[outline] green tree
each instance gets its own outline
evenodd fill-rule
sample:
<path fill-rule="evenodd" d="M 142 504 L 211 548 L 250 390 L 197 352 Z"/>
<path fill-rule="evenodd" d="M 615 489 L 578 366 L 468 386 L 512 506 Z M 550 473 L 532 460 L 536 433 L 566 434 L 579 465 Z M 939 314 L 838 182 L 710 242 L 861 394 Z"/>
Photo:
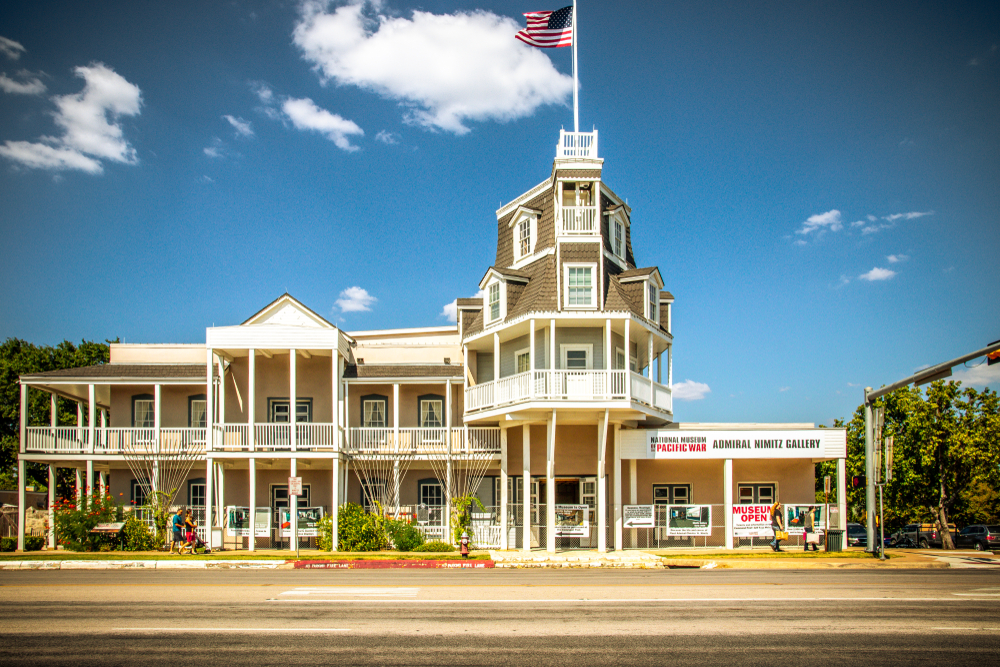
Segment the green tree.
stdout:
<path fill-rule="evenodd" d="M 0 488 L 14 488 L 17 483 L 17 457 L 19 449 L 20 397 L 19 376 L 53 370 L 102 364 L 109 362 L 110 342 L 100 343 L 84 340 L 78 345 L 66 340 L 55 346 L 38 346 L 19 339 L 9 338 L 0 345 Z M 29 392 L 27 423 L 33 427 L 50 424 L 50 405 L 48 395 L 43 392 Z M 26 467 L 26 483 L 42 490 L 48 490 L 46 466 L 29 463 Z M 76 425 L 77 417 L 75 406 L 69 400 L 57 399 L 58 422 L 63 425 Z M 71 471 L 62 472 L 57 484 L 58 494 L 65 497 L 73 494 L 75 483 Z"/>

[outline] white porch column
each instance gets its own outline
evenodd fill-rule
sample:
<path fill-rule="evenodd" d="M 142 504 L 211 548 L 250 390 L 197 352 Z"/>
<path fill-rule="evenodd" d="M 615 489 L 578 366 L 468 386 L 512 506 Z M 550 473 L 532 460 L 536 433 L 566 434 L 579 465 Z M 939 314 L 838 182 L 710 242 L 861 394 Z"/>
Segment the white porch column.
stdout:
<path fill-rule="evenodd" d="M 208 348 L 206 354 L 206 368 L 207 372 L 206 391 L 206 451 L 211 452 L 214 448 L 214 425 L 215 421 L 214 402 L 214 354 L 212 349 Z M 210 528 L 212 526 L 208 521 L 208 515 L 206 515 L 206 527 Z M 206 487 L 209 485 L 206 480 Z M 208 544 L 211 546 L 210 539 Z"/>
<path fill-rule="evenodd" d="M 338 551 L 338 529 L 339 507 L 339 499 L 341 492 L 341 467 L 339 446 L 332 461 L 331 480 L 331 506 L 332 534 L 331 551 Z"/>
<path fill-rule="evenodd" d="M 94 477 L 94 460 L 91 458 L 86 461 L 86 481 L 84 485 L 84 492 L 86 495 L 88 505 L 89 507 L 90 500 L 93 495 Z"/>
<path fill-rule="evenodd" d="M 294 349 L 289 349 L 289 415 L 291 452 L 297 451 L 297 350 Z M 291 518 L 294 527 L 296 519 L 294 512 Z"/>
<path fill-rule="evenodd" d="M 22 454 L 26 453 L 26 435 L 28 404 L 28 386 L 24 384 L 20 384 L 20 409 L 19 413 L 20 421 L 19 430 L 20 434 L 19 451 Z M 21 505 L 22 509 L 25 506 Z"/>
<path fill-rule="evenodd" d="M 96 427 L 96 410 L 97 412 L 95 386 L 92 382 L 88 387 L 88 453 L 93 454 L 95 449 Z M 88 484 L 92 483 L 92 476 L 88 480 Z"/>
<path fill-rule="evenodd" d="M 604 327 L 605 349 L 605 366 L 606 370 L 610 371 L 614 370 L 614 352 L 612 342 L 612 323 L 610 318 L 606 320 Z M 607 391 L 609 398 L 614 395 L 614 391 L 610 372 L 608 375 L 608 384 Z"/>
<path fill-rule="evenodd" d="M 495 332 L 493 336 L 493 346 L 494 350 L 493 361 L 493 369 L 494 381 L 497 382 L 500 380 L 500 344 L 499 333 Z M 494 400 L 498 400 L 499 397 L 494 392 Z M 496 387 L 499 385 L 493 385 Z"/>
<path fill-rule="evenodd" d="M 550 335 L 549 366 L 550 370 L 554 370 L 557 368 L 556 357 L 556 319 L 550 319 Z"/>
<path fill-rule="evenodd" d="M 225 501 L 225 469 L 223 460 L 217 463 L 217 479 L 218 493 L 216 509 L 219 519 L 219 525 L 224 526 L 225 510 L 226 506 Z"/>
<path fill-rule="evenodd" d="M 445 401 L 446 405 L 445 409 L 446 431 L 447 442 L 452 443 L 452 429 L 453 411 L 452 406 L 453 396 L 451 379 L 446 382 Z M 468 440 L 462 444 L 461 450 L 468 451 L 470 446 Z"/>
<path fill-rule="evenodd" d="M 657 357 L 656 381 L 658 384 L 662 384 L 662 373 L 663 351 Z"/>
<path fill-rule="evenodd" d="M 509 549 L 508 542 L 508 454 L 507 428 L 501 426 L 500 433 L 501 455 L 500 463 L 500 549 L 505 550 Z"/>
<path fill-rule="evenodd" d="M 556 413 L 554 409 L 550 418 L 547 422 L 547 439 L 546 502 L 547 549 L 548 553 L 554 553 L 556 549 L 555 522 L 555 493 L 554 464 L 556 421 Z"/>
<path fill-rule="evenodd" d="M 733 459 L 724 459 L 724 478 L 723 483 L 724 489 L 724 506 L 723 510 L 725 515 L 725 549 L 734 549 L 733 522 Z"/>
<path fill-rule="evenodd" d="M 623 537 L 621 465 L 622 463 L 620 445 L 620 424 L 616 423 L 614 426 L 614 446 L 613 491 L 615 534 L 615 550 L 620 552 L 623 548 Z M 626 352 L 626 366 L 628 363 L 627 350 Z M 628 385 L 628 381 L 626 381 L 626 388 Z"/>
<path fill-rule="evenodd" d="M 530 425 L 526 424 L 522 426 L 522 522 L 522 549 L 527 552 L 531 550 L 531 485 L 530 462 L 531 455 L 530 446 Z"/>
<path fill-rule="evenodd" d="M 248 548 L 251 552 L 255 550 L 255 533 L 257 500 L 256 495 L 257 476 L 256 459 L 251 457 L 248 462 L 249 464 L 249 527 L 250 531 L 248 539 Z"/>
<path fill-rule="evenodd" d="M 298 496 L 289 495 L 288 499 L 290 514 L 290 525 L 289 548 L 290 552 L 295 552 L 297 545 L 297 506 Z M 297 459 L 293 457 L 290 461 L 290 477 L 297 477 Z"/>
<path fill-rule="evenodd" d="M 672 345 L 668 345 L 667 350 L 667 363 L 668 367 L 667 372 L 667 383 L 672 392 L 672 373 L 673 369 L 672 362 Z"/>
<path fill-rule="evenodd" d="M 603 418 L 599 423 L 598 454 L 597 489 L 597 509 L 598 551 L 602 553 L 607 552 L 607 510 L 606 463 L 607 430 L 610 410 L 606 409 Z"/>
<path fill-rule="evenodd" d="M 839 529 L 845 530 L 847 523 L 847 503 L 846 480 L 846 460 L 840 457 L 837 462 L 836 498 L 839 516 Z"/>
<path fill-rule="evenodd" d="M 55 430 L 58 425 L 58 396 L 53 392 L 50 396 L 50 426 L 52 430 L 53 439 L 55 436 Z M 23 385 L 21 389 L 27 389 Z"/>
<path fill-rule="evenodd" d="M 48 543 L 49 549 L 56 549 L 56 541 L 54 523 L 54 506 L 56 499 L 57 469 L 55 465 L 48 465 L 48 472 Z"/>
<path fill-rule="evenodd" d="M 255 365 L 256 351 L 252 348 L 248 350 L 248 401 L 247 416 L 248 422 L 248 443 L 250 452 L 254 452 L 256 447 L 256 428 L 255 430 L 256 416 L 255 410 L 256 402 L 256 374 Z M 251 522 L 254 509 L 251 506 Z M 253 542 L 251 538 L 250 542 L 251 546 Z"/>
<path fill-rule="evenodd" d="M 205 512 L 205 525 L 208 532 L 208 538 L 207 542 L 210 547 L 214 548 L 211 537 L 211 529 L 215 525 L 214 500 L 214 459 L 210 457 L 206 457 Z"/>
<path fill-rule="evenodd" d="M 338 551 L 338 537 L 339 501 L 341 493 L 341 452 L 343 448 L 342 415 L 343 403 L 342 390 L 343 360 L 335 346 L 331 351 L 331 367 L 333 400 L 332 413 L 334 436 L 334 457 L 332 461 L 331 480 L 331 502 L 332 538 L 331 551 Z"/>
<path fill-rule="evenodd" d="M 225 370 L 225 360 L 220 356 L 217 361 L 219 382 L 218 411 L 218 420 L 220 424 L 226 424 L 226 393 Z"/>
<path fill-rule="evenodd" d="M 84 434 L 85 434 L 83 410 L 83 405 L 82 401 L 76 401 L 77 415 L 77 426 L 76 430 L 77 432 L 76 439 L 81 453 L 85 451 Z M 79 486 L 78 488 L 78 496 L 79 494 Z"/>
<path fill-rule="evenodd" d="M 529 396 L 534 399 L 535 391 L 534 371 L 536 370 L 535 351 L 535 330 L 536 326 L 534 317 L 529 320 L 529 370 L 531 371 L 528 382 L 529 386 Z"/>
<path fill-rule="evenodd" d="M 78 467 L 74 468 L 75 476 L 75 484 L 76 500 L 78 505 L 82 504 L 84 496 L 83 489 L 81 469 Z"/>
<path fill-rule="evenodd" d="M 107 485 L 104 471 L 98 471 L 98 487 L 100 495 L 104 498 L 107 494 Z"/>
<path fill-rule="evenodd" d="M 19 457 L 17 462 L 18 488 L 18 518 L 17 549 L 23 553 L 25 544 L 26 501 L 26 465 L 24 460 Z M 52 525 L 51 511 L 48 525 Z M 22 384 L 22 392 L 25 387 Z"/>
<path fill-rule="evenodd" d="M 631 368 L 630 317 L 625 318 L 624 338 L 625 374 L 625 396 L 626 400 L 631 400 Z"/>
<path fill-rule="evenodd" d="M 650 405 L 655 407 L 656 403 L 655 399 L 656 395 L 653 376 L 653 360 L 654 342 L 652 333 L 649 333 L 647 337 L 648 338 L 647 349 L 647 366 L 648 370 L 647 374 L 649 382 L 650 398 Z"/>

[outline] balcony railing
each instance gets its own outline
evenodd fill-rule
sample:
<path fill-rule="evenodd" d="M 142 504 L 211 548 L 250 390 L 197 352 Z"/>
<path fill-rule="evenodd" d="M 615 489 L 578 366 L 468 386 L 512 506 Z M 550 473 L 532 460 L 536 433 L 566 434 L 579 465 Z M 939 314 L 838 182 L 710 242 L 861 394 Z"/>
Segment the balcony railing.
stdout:
<path fill-rule="evenodd" d="M 365 427 L 363 428 L 350 428 L 347 447 L 350 452 L 360 454 L 380 454 L 441 455 L 449 453 L 447 428 L 401 428 L 397 430 L 391 427 Z M 498 427 L 456 427 L 451 430 L 451 454 L 456 455 L 463 454 L 500 453 L 500 435 Z"/>
<path fill-rule="evenodd" d="M 561 208 L 560 227 L 559 234 L 566 235 L 593 235 L 597 233 L 596 220 L 596 207 L 592 206 L 564 206 Z"/>
<path fill-rule="evenodd" d="M 636 373 L 622 370 L 535 370 L 472 386 L 466 391 L 466 410 L 470 413 L 528 401 L 597 401 L 634 400 L 664 411 L 672 412 L 672 396 L 669 388 Z"/>
<path fill-rule="evenodd" d="M 556 153 L 556 158 L 598 158 L 598 133 L 595 129 L 593 132 L 568 132 L 560 129 L 560 135 Z"/>
<path fill-rule="evenodd" d="M 158 440 L 154 428 L 96 428 L 93 453 L 101 455 L 131 453 L 175 453 L 179 451 L 205 451 L 205 428 L 160 428 Z M 90 452 L 87 439 L 88 429 L 75 427 L 27 427 L 25 447 L 27 452 L 50 454 L 85 454 Z"/>

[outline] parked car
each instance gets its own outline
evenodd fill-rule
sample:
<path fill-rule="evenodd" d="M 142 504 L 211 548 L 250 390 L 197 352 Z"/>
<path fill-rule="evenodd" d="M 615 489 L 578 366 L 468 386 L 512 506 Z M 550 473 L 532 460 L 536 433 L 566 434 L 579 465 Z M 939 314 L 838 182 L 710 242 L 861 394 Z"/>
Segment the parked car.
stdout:
<path fill-rule="evenodd" d="M 865 527 L 857 523 L 848 523 L 847 528 L 847 546 L 854 546 L 867 547 L 867 531 Z"/>
<path fill-rule="evenodd" d="M 965 527 L 959 532 L 956 542 L 956 547 L 960 548 L 965 547 L 971 547 L 978 551 L 989 550 L 996 548 L 1000 548 L 1000 525 L 984 525 L 980 524 Z"/>
<path fill-rule="evenodd" d="M 915 548 L 916 546 L 912 539 L 905 534 L 903 530 L 899 530 L 886 538 L 886 547 L 893 548 Z"/>
<path fill-rule="evenodd" d="M 924 549 L 942 546 L 942 537 L 938 532 L 935 524 L 931 523 L 923 523 L 919 524 L 912 524 L 906 525 L 901 532 L 920 548 Z M 951 533 L 953 544 L 957 539 L 958 534 L 954 524 L 949 523 L 948 526 Z"/>

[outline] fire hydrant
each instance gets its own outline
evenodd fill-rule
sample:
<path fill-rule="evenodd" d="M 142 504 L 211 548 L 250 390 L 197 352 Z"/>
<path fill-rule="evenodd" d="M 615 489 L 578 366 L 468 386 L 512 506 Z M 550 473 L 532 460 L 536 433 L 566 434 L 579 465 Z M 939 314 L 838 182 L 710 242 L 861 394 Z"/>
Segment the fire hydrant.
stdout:
<path fill-rule="evenodd" d="M 463 532 L 460 542 L 460 548 L 461 554 L 463 558 L 468 558 L 469 552 L 469 537 L 467 532 Z"/>

